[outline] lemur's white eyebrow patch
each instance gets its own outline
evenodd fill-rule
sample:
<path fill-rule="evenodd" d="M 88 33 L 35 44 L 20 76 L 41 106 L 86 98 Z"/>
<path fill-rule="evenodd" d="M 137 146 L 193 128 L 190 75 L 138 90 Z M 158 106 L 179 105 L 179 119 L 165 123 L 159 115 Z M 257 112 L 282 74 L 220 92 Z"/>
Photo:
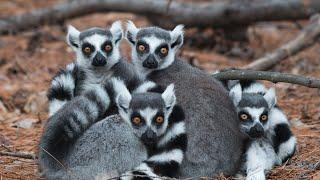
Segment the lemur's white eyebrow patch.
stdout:
<path fill-rule="evenodd" d="M 147 124 L 147 125 L 151 125 L 152 121 L 153 117 L 154 118 L 158 111 L 157 109 L 153 109 L 153 108 L 148 107 L 144 109 L 139 111 L 141 116 L 144 118 Z"/>
<path fill-rule="evenodd" d="M 150 48 L 149 52 L 155 52 L 156 48 L 160 46 L 159 45 L 163 44 L 164 43 L 166 42 L 162 39 L 160 39 L 154 36 L 149 36 L 151 37 L 142 38 L 142 40 L 146 42 L 149 46 L 149 50 Z"/>
<path fill-rule="evenodd" d="M 100 50 L 101 49 L 101 45 L 107 40 L 107 36 L 99 34 L 95 34 L 91 36 L 89 36 L 83 39 L 84 42 L 87 42 L 94 46 L 97 50 Z"/>

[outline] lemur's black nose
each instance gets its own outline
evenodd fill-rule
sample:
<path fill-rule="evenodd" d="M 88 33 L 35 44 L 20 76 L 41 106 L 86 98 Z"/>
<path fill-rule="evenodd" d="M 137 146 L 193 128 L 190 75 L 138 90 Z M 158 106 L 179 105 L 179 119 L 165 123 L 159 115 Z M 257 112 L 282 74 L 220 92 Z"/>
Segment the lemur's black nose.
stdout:
<path fill-rule="evenodd" d="M 145 144 L 154 144 L 156 141 L 156 137 L 157 139 L 156 133 L 151 129 L 147 129 L 146 132 L 143 133 L 141 139 Z"/>
<path fill-rule="evenodd" d="M 155 58 L 153 54 L 152 56 L 151 53 L 143 63 L 143 67 L 153 69 L 158 67 L 158 63 Z"/>
<path fill-rule="evenodd" d="M 92 64 L 94 66 L 102 66 L 106 65 L 107 62 L 105 57 L 99 52 L 97 52 L 97 53 L 93 59 Z"/>
<path fill-rule="evenodd" d="M 264 132 L 264 130 L 262 126 L 263 125 L 257 124 L 255 125 L 254 126 L 250 128 L 249 135 L 250 137 L 254 138 L 258 138 L 262 136 L 263 136 Z"/>

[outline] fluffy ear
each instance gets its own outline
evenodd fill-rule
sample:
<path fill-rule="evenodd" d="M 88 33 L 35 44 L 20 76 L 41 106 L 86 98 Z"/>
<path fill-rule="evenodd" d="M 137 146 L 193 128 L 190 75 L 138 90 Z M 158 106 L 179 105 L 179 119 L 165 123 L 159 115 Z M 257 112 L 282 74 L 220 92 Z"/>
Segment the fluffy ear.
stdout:
<path fill-rule="evenodd" d="M 229 96 L 232 100 L 234 105 L 237 106 L 239 103 L 242 97 L 242 89 L 240 84 L 235 85 L 232 89 L 231 89 L 229 93 Z"/>
<path fill-rule="evenodd" d="M 119 42 L 122 39 L 123 33 L 121 22 L 122 21 L 115 21 L 111 26 L 110 31 L 113 37 L 115 43 Z"/>
<path fill-rule="evenodd" d="M 79 47 L 79 39 L 80 31 L 79 31 L 74 27 L 71 25 L 68 26 L 68 31 L 66 39 L 68 44 L 75 50 Z"/>
<path fill-rule="evenodd" d="M 137 34 L 139 30 L 132 21 L 128 21 L 127 26 L 126 35 L 126 39 L 133 45 L 135 45 L 136 39 Z"/>
<path fill-rule="evenodd" d="M 170 32 L 171 40 L 171 48 L 173 49 L 177 49 L 181 47 L 183 45 L 184 31 L 183 32 L 184 25 L 178 25 Z"/>
<path fill-rule="evenodd" d="M 274 88 L 270 88 L 266 93 L 264 96 L 264 97 L 268 104 L 269 108 L 275 107 L 273 106 L 275 105 L 277 100 L 276 99 L 276 93 Z"/>
<path fill-rule="evenodd" d="M 176 101 L 176 97 L 174 91 L 174 84 L 170 84 L 161 95 L 165 103 L 166 109 L 170 109 L 171 108 L 175 105 Z"/>

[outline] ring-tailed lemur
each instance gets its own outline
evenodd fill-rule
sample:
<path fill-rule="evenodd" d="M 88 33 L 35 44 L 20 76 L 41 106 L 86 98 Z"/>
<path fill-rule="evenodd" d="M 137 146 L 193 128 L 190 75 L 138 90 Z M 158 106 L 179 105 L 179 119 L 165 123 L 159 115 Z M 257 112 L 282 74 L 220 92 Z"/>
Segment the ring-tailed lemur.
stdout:
<path fill-rule="evenodd" d="M 231 88 L 230 92 L 230 96 L 236 106 L 240 123 L 240 127 L 241 131 L 248 135 L 250 139 L 247 149 L 244 155 L 244 161 L 242 169 L 247 175 L 247 179 L 265 179 L 265 171 L 271 170 L 273 166 L 284 162 L 295 153 L 296 139 L 291 132 L 289 123 L 286 116 L 276 104 L 276 96 L 274 88 L 267 89 L 263 84 L 256 81 L 230 81 L 227 86 Z"/>
<path fill-rule="evenodd" d="M 136 72 L 131 64 L 121 58 L 119 47 L 119 43 L 122 37 L 122 29 L 120 21 L 115 21 L 110 28 L 111 29 L 91 28 L 87 29 L 81 32 L 72 26 L 68 26 L 67 42 L 76 54 L 76 59 L 73 63 L 69 64 L 54 77 L 48 90 L 49 108 L 49 116 L 53 114 L 59 109 L 68 101 L 74 97 L 83 94 L 84 92 L 93 88 L 97 85 L 105 82 L 112 77 L 118 77 L 124 80 L 131 90 L 135 88 L 138 84 L 142 82 L 142 77 L 139 77 L 138 72 Z"/>
<path fill-rule="evenodd" d="M 191 66 L 182 60 L 176 57 L 176 53 L 183 44 L 183 26 L 179 25 L 171 31 L 162 29 L 158 27 L 137 28 L 132 22 L 128 22 L 126 34 L 126 38 L 130 43 L 132 47 L 132 61 L 136 68 L 152 81 L 161 86 L 166 86 L 174 82 L 176 89 L 176 93 L 179 103 L 185 111 L 186 115 L 186 127 L 188 134 L 188 150 L 186 153 L 186 158 L 181 167 L 181 177 L 202 175 L 203 176 L 213 176 L 219 173 L 232 174 L 238 170 L 245 138 L 239 130 L 239 124 L 235 110 L 226 90 L 216 79 L 212 78 L 209 74 Z"/>
<path fill-rule="evenodd" d="M 149 92 L 131 95 L 124 85 L 117 98 L 117 104 L 120 115 L 124 120 L 131 127 L 133 132 L 142 142 L 146 147 L 148 154 L 148 158 L 132 170 L 122 175 L 121 179 L 129 179 L 140 178 L 134 175 L 140 175 L 148 176 L 141 179 L 156 179 L 161 176 L 170 177 L 175 177 L 178 173 L 180 165 L 182 162 L 187 146 L 187 136 L 185 130 L 184 113 L 181 107 L 176 104 L 176 97 L 174 93 L 174 85 L 170 84 L 162 94 Z"/>

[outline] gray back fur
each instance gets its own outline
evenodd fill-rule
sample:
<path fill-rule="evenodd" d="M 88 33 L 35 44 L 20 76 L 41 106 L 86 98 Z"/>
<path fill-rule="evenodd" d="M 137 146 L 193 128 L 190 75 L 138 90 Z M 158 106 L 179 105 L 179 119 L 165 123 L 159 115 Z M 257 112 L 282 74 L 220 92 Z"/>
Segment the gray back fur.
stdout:
<path fill-rule="evenodd" d="M 213 176 L 222 172 L 225 174 L 232 174 L 236 172 L 240 164 L 240 158 L 243 151 L 244 140 L 244 136 L 239 130 L 239 124 L 234 106 L 228 96 L 227 92 L 219 82 L 206 73 L 189 65 L 181 60 L 176 59 L 171 66 L 163 70 L 152 72 L 149 77 L 153 81 L 162 86 L 166 86 L 171 83 L 175 84 L 177 98 L 177 102 L 181 105 L 185 112 L 187 132 L 188 132 L 188 146 L 185 160 L 182 164 L 181 171 L 181 177 L 200 176 Z"/>

